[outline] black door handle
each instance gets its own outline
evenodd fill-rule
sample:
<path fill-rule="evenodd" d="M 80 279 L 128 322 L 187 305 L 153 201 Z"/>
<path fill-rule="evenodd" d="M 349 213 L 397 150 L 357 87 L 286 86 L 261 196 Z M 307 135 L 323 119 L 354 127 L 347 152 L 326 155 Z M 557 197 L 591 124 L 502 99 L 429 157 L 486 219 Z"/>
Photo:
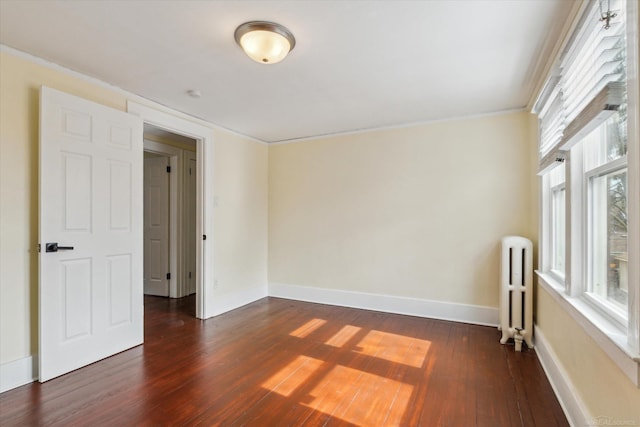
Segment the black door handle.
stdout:
<path fill-rule="evenodd" d="M 59 246 L 57 242 L 53 243 L 47 243 L 45 244 L 45 248 L 46 252 L 57 252 L 60 250 L 72 250 L 75 248 L 72 246 Z"/>

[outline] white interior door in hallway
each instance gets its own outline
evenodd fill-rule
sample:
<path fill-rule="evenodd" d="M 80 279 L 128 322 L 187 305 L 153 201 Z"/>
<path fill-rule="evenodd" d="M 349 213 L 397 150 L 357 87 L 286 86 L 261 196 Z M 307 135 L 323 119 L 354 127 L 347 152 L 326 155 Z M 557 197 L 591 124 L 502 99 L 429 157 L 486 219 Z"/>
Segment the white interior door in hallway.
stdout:
<path fill-rule="evenodd" d="M 42 87 L 40 94 L 39 230 L 39 380 L 43 382 L 137 345 L 143 343 L 143 174 L 142 119 L 47 87 Z"/>
<path fill-rule="evenodd" d="M 186 151 L 184 159 L 184 172 L 185 177 L 184 182 L 184 219 L 183 223 L 184 235 L 184 269 L 185 267 L 184 290 L 183 295 L 186 296 L 196 293 L 196 247 L 197 243 L 196 239 L 197 235 L 196 226 L 196 194 L 197 156 L 195 152 Z"/>
<path fill-rule="evenodd" d="M 169 297 L 170 269 L 170 203 L 169 180 L 169 158 L 165 156 L 145 153 L 144 164 L 144 293 L 150 295 Z"/>

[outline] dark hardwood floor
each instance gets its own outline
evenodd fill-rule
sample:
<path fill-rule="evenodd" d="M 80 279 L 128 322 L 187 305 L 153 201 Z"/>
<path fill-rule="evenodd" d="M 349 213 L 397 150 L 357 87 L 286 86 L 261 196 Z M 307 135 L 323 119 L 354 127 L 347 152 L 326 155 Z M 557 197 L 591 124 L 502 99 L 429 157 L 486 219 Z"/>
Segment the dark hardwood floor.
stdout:
<path fill-rule="evenodd" d="M 35 383 L 0 394 L 0 426 L 165 426 L 413 426 L 568 426 L 534 351 L 514 352 L 513 346 L 499 345 L 499 332 L 494 328 L 269 298 L 206 321 L 194 319 L 194 297 L 175 300 L 145 296 L 145 344 L 43 384 Z"/>

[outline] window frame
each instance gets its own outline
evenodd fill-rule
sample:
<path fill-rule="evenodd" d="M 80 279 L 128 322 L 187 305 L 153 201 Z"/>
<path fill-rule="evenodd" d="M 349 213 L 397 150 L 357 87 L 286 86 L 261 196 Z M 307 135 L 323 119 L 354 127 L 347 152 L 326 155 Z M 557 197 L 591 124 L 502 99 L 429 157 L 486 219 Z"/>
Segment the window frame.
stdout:
<path fill-rule="evenodd" d="M 549 257 L 548 272 L 560 283 L 565 284 L 566 273 L 567 269 L 567 253 L 566 249 L 567 243 L 567 222 L 566 218 L 567 214 L 567 186 L 566 171 L 565 169 L 563 181 L 557 184 L 549 183 L 549 233 L 548 237 L 549 241 Z M 557 256 L 557 235 L 556 231 L 558 225 L 556 220 L 559 218 L 556 211 L 557 205 L 554 197 L 557 191 L 564 191 L 564 210 L 563 208 L 564 220 L 564 267 L 563 271 L 556 269 L 555 261 Z"/>
<path fill-rule="evenodd" d="M 615 304 L 595 296 L 592 290 L 593 286 L 593 269 L 595 263 L 593 257 L 593 235 L 589 233 L 594 229 L 593 218 L 593 179 L 599 177 L 605 176 L 611 173 L 625 169 L 628 171 L 627 156 L 625 155 L 621 157 L 593 168 L 589 170 L 583 170 L 583 187 L 586 191 L 585 197 L 583 201 L 583 212 L 582 219 L 584 231 L 584 254 L 583 258 L 584 272 L 583 286 L 581 290 L 582 297 L 605 317 L 611 321 L 616 323 L 617 327 L 626 332 L 628 328 L 630 306 L 627 303 L 627 310 L 622 310 Z M 581 166 L 584 168 L 584 161 Z"/>
<path fill-rule="evenodd" d="M 627 152 L 626 156 L 585 171 L 583 144 L 576 142 L 583 139 L 589 128 L 582 131 L 578 128 L 567 129 L 572 143 L 561 150 L 551 150 L 547 156 L 540 157 L 539 182 L 539 233 L 538 282 L 585 331 L 620 368 L 636 386 L 640 388 L 640 116 L 640 105 L 638 59 L 638 3 L 634 0 L 626 0 L 627 79 Z M 590 178 L 624 168 L 625 163 L 627 170 L 627 198 L 628 310 L 627 316 L 616 316 L 615 310 L 610 310 L 588 292 L 589 237 L 587 231 L 589 218 Z M 552 271 L 552 188 L 549 171 L 559 159 L 565 162 L 565 201 L 566 205 L 565 274 L 564 280 Z M 558 81 L 556 65 L 569 42 L 582 13 L 591 3 L 585 2 L 570 26 L 571 30 L 559 46 L 546 84 L 542 88 L 532 110 L 535 114 L 541 111 L 538 107 L 550 98 L 554 82 Z M 602 117 L 596 117 L 586 126 L 597 127 Z"/>

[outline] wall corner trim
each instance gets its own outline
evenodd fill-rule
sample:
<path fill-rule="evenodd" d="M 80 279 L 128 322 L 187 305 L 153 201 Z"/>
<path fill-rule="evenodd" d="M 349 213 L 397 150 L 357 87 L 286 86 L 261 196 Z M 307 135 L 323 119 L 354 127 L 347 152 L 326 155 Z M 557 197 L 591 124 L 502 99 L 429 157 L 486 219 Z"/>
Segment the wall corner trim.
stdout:
<path fill-rule="evenodd" d="M 36 381 L 38 377 L 37 372 L 37 356 L 29 356 L 27 357 L 10 362 L 4 363 L 0 365 L 0 393 L 13 389 L 32 382 Z"/>
<path fill-rule="evenodd" d="M 385 312 L 390 313 L 445 320 L 489 326 L 497 326 L 499 314 L 498 308 L 412 298 L 324 288 L 310 287 L 278 283 L 269 283 L 268 296 L 302 301 Z"/>
<path fill-rule="evenodd" d="M 534 334 L 535 350 L 539 360 L 566 416 L 571 426 L 575 426 L 592 425 L 593 423 L 588 421 L 594 419 L 589 414 L 583 402 L 580 398 L 568 375 L 559 360 L 550 344 L 545 337 L 541 329 L 536 325 L 534 325 Z"/>

